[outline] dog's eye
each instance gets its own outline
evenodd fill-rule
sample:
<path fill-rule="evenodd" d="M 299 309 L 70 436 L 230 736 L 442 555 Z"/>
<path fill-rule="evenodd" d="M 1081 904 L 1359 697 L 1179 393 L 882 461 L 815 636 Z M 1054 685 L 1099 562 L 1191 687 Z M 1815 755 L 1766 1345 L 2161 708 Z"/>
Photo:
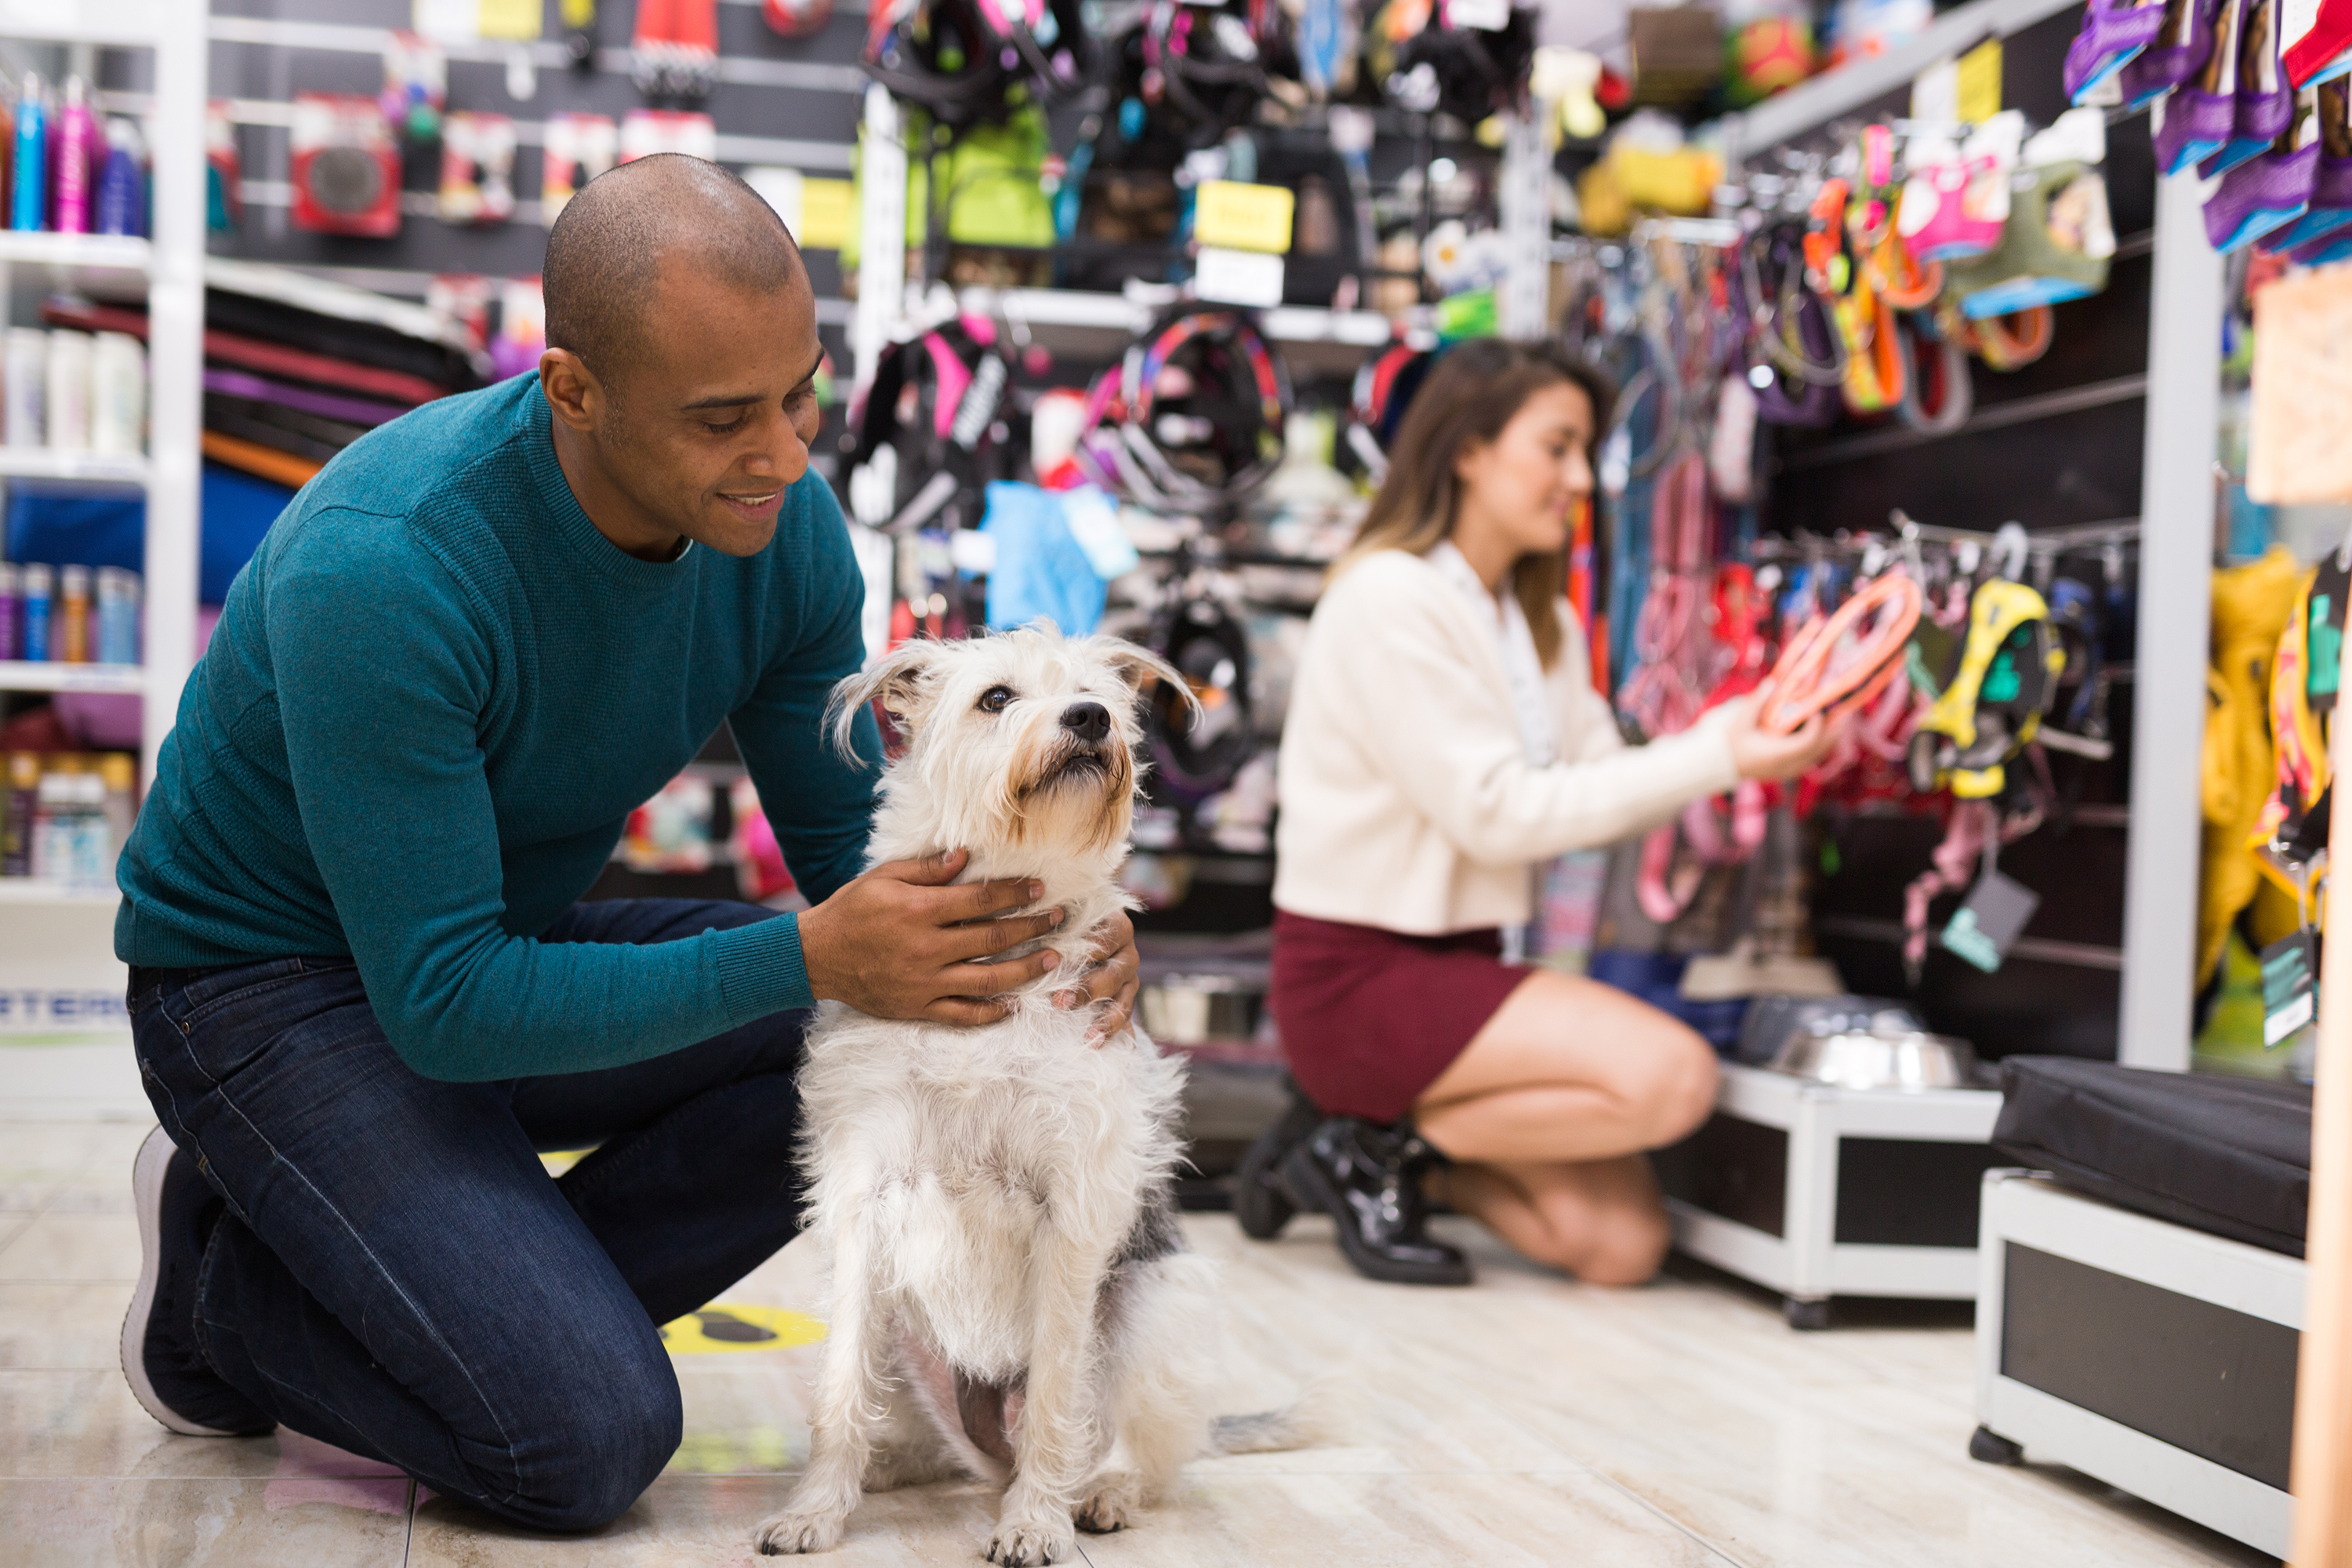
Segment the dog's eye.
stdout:
<path fill-rule="evenodd" d="M 979 710 L 990 713 L 1001 712 L 1013 699 L 1014 693 L 1008 688 L 1000 685 L 990 688 L 982 695 L 977 705 Z"/>

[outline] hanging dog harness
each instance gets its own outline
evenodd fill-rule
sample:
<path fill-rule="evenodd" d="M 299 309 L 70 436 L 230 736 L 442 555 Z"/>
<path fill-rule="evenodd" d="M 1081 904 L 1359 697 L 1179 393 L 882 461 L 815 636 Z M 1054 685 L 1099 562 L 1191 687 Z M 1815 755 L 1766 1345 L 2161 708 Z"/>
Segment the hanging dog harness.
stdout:
<path fill-rule="evenodd" d="M 994 324 L 979 318 L 963 318 L 886 349 L 853 420 L 856 437 L 846 465 L 855 500 L 859 481 L 854 477 L 888 448 L 894 471 L 885 515 L 872 525 L 898 533 L 932 524 L 950 528 L 978 520 L 982 487 L 995 473 L 996 437 L 1012 380 L 1010 365 L 994 346 Z M 912 421 L 902 417 L 908 386 L 916 388 Z"/>
<path fill-rule="evenodd" d="M 2003 763 L 2032 742 L 2054 699 L 2065 656 L 2050 627 L 2047 606 L 2040 594 L 2020 583 L 1995 578 L 1980 585 L 1973 595 L 1969 627 L 1957 671 L 1912 737 L 1909 758 L 1914 785 L 1923 794 L 1945 785 L 1960 800 L 1990 798 L 2001 793 L 2005 781 Z"/>

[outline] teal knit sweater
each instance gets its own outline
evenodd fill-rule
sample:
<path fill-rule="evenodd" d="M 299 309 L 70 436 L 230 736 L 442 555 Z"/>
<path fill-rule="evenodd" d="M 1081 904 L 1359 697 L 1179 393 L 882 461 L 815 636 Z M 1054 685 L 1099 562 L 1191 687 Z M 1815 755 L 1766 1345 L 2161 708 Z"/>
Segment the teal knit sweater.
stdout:
<path fill-rule="evenodd" d="M 233 584 L 217 630 L 189 681 L 121 866 L 116 952 L 131 965 L 194 968 L 296 955 L 352 958 L 383 1032 L 409 1066 L 434 1079 L 479 1080 L 608 1068 L 665 1054 L 782 1009 L 812 1005 L 794 917 L 656 945 L 543 944 L 534 940 L 596 880 L 633 809 L 672 777 L 728 721 L 805 894 L 820 901 L 861 868 L 879 750 L 870 718 L 861 719 L 853 765 L 819 734 L 830 687 L 860 666 L 863 584 L 834 495 L 813 472 L 787 491 L 773 542 L 744 560 L 698 545 L 661 565 L 627 556 L 599 533 L 572 496 L 551 447 L 550 411 L 532 376 L 422 407 L 357 441 L 301 490 Z"/>

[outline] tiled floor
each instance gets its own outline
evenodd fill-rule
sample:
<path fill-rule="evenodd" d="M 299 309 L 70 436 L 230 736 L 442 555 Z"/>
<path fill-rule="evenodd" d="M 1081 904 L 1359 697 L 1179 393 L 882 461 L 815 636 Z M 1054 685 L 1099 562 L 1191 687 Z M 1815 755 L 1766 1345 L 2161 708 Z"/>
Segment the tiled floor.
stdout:
<path fill-rule="evenodd" d="M 2064 1471 L 1992 1469 L 1967 1459 L 1971 1369 L 1964 1310 L 1887 1305 L 1826 1334 L 1790 1333 L 1768 1298 L 1693 1268 L 1638 1292 L 1585 1289 L 1482 1249 L 1480 1284 L 1464 1292 L 1374 1287 L 1344 1269 L 1320 1226 L 1299 1222 L 1279 1245 L 1249 1244 L 1223 1218 L 1192 1218 L 1192 1243 L 1224 1264 L 1232 1319 L 1223 1409 L 1255 1409 L 1309 1389 L 1329 1413 L 1329 1440 L 1301 1452 L 1204 1459 L 1190 1468 L 1180 1496 L 1126 1533 L 1080 1541 L 1093 1568 L 1298 1568 L 1439 1563 L 1900 1568 L 2243 1564 L 2271 1560 Z M 136 1406 L 115 1368 L 115 1335 L 138 1259 L 126 1199 L 128 1163 L 147 1126 L 121 1058 L 98 1047 L 0 1047 L 0 1567 L 432 1564 L 751 1565 L 750 1530 L 783 1499 L 806 1445 L 803 1403 L 815 1346 L 678 1355 L 688 1438 L 669 1470 L 618 1524 L 589 1540 L 533 1537 L 415 1489 L 404 1478 L 289 1434 L 251 1441 L 174 1438 Z M 995 1500 L 979 1486 L 948 1484 L 868 1499 L 832 1563 L 878 1565 L 978 1563 Z M 733 1303 L 808 1309 L 818 1303 L 809 1258 L 797 1244 L 727 1295 Z"/>

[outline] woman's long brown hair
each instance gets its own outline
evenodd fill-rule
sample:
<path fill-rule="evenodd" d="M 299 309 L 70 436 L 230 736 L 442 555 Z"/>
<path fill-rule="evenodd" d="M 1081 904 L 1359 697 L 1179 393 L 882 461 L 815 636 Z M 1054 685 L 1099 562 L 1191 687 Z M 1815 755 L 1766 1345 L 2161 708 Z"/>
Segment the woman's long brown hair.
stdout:
<path fill-rule="evenodd" d="M 1613 393 L 1607 377 L 1558 344 L 1477 338 L 1443 351 L 1414 395 L 1391 448 L 1390 470 L 1353 542 L 1334 569 L 1339 571 L 1373 551 L 1393 548 L 1422 555 L 1452 533 L 1460 502 L 1454 460 L 1468 444 L 1495 440 L 1531 395 L 1562 382 L 1580 388 L 1591 401 L 1595 445 L 1608 424 Z M 1545 668 L 1554 667 L 1561 651 L 1562 637 L 1555 605 L 1566 589 L 1569 549 L 1523 555 L 1513 567 L 1512 583 Z M 1596 492 L 1593 512 L 1593 582 L 1606 582 L 1601 519 Z"/>

